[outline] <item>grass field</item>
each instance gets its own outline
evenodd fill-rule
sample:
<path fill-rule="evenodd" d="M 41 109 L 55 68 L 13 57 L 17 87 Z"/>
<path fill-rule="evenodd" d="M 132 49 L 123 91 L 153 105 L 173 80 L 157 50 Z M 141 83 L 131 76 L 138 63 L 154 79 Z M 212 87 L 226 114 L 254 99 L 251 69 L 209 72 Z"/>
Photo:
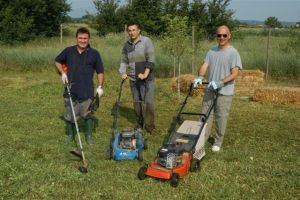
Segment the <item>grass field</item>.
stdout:
<path fill-rule="evenodd" d="M 112 108 L 117 96 L 117 90 L 119 83 L 118 77 L 113 70 L 107 70 L 105 86 L 105 93 L 101 100 L 101 106 L 95 115 L 99 121 L 94 135 L 95 145 L 89 147 L 84 142 L 85 152 L 89 165 L 87 174 L 81 174 L 77 169 L 82 163 L 68 152 L 76 146 L 64 144 L 64 123 L 61 119 L 64 110 L 62 95 L 63 87 L 59 76 L 55 75 L 54 70 L 45 70 L 21 72 L 8 70 L 1 70 L 0 84 L 0 122 L 1 134 L 0 157 L 1 164 L 0 171 L 0 199 L 123 199 L 156 199 L 160 200 L 179 199 L 287 199 L 299 199 L 300 179 L 300 145 L 299 134 L 300 114 L 299 107 L 289 105 L 262 104 L 235 96 L 222 152 L 216 154 L 212 153 L 208 143 L 206 149 L 207 156 L 202 162 L 202 171 L 195 173 L 190 173 L 182 180 L 177 188 L 172 188 L 168 182 L 148 178 L 143 181 L 138 180 L 136 175 L 139 168 L 142 164 L 138 161 L 129 161 L 119 162 L 105 160 L 105 154 L 111 136 L 112 116 Z M 154 136 L 145 135 L 149 141 L 149 148 L 145 153 L 145 162 L 149 163 L 156 155 L 172 119 L 178 111 L 180 99 L 170 89 L 170 79 L 156 79 L 155 93 L 157 132 Z M 188 107 L 195 109 L 200 106 L 201 98 L 193 96 Z M 131 123 L 135 119 L 124 116 L 126 123 Z M 131 106 L 126 104 L 126 111 L 131 112 Z"/>
<path fill-rule="evenodd" d="M 32 70 L 37 71 L 53 65 L 53 60 L 60 51 L 67 46 L 75 45 L 75 37 L 73 36 L 77 27 L 84 24 L 69 24 L 65 26 L 67 34 L 63 36 L 62 45 L 59 38 L 38 38 L 25 44 L 21 44 L 13 46 L 0 46 L 0 68 L 12 70 L 21 70 L 25 71 Z M 284 30 L 288 33 L 278 37 L 275 33 L 283 30 L 273 30 L 270 38 L 269 51 L 269 76 L 277 80 L 281 80 L 284 78 L 295 80 L 300 82 L 300 59 L 298 59 L 300 52 L 299 46 L 300 46 L 300 31 L 295 29 L 294 35 L 288 34 L 291 30 Z M 241 56 L 244 69 L 259 69 L 266 72 L 267 50 L 267 36 L 263 34 L 263 29 L 259 28 L 253 28 L 250 30 L 242 30 L 243 37 L 236 39 L 233 32 L 233 46 L 237 48 Z M 91 46 L 97 49 L 100 53 L 106 68 L 117 70 L 120 62 L 121 50 L 123 44 L 127 38 L 124 33 L 116 34 L 109 34 L 105 37 L 101 37 L 96 36 L 95 30 L 91 29 L 92 34 L 91 39 Z M 199 41 L 197 51 L 195 55 L 187 54 L 182 57 L 181 66 L 181 73 L 191 73 L 195 74 L 200 64 L 202 63 L 208 49 L 216 45 L 216 41 Z M 173 77 L 173 57 L 167 54 L 163 48 L 161 39 L 150 36 L 153 40 L 155 46 L 156 66 L 156 76 L 165 77 Z M 191 41 L 186 45 L 191 47 Z"/>

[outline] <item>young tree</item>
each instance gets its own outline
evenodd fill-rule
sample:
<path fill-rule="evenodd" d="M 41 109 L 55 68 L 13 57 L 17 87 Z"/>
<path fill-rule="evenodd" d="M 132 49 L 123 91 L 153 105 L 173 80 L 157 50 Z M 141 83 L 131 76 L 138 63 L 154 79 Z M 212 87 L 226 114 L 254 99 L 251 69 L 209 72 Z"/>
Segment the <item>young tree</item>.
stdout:
<path fill-rule="evenodd" d="M 174 60 L 174 78 L 176 75 L 176 67 L 178 70 L 178 78 L 180 75 L 181 59 L 184 54 L 191 52 L 191 50 L 189 47 L 188 43 L 189 39 L 190 39 L 187 31 L 188 29 L 188 17 L 176 16 L 174 18 L 170 15 L 166 15 L 163 19 L 166 20 L 167 24 L 167 30 L 163 35 L 163 42 L 162 46 L 164 50 L 165 49 L 167 53 L 173 56 Z M 178 83 L 178 92 L 180 95 L 180 89 L 179 80 Z"/>
<path fill-rule="evenodd" d="M 269 28 L 281 28 L 282 26 L 282 25 L 276 17 L 272 16 L 273 17 L 269 17 L 265 20 L 264 24 Z"/>

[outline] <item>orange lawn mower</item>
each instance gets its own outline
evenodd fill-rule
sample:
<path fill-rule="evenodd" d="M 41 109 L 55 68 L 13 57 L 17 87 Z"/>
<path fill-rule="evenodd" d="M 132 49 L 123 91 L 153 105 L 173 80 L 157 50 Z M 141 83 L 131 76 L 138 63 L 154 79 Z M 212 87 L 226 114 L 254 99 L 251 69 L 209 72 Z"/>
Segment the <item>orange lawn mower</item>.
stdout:
<path fill-rule="evenodd" d="M 218 92 L 214 90 L 214 98 L 206 113 L 190 112 L 182 112 L 187 103 L 188 97 L 190 96 L 193 89 L 193 84 L 191 84 L 189 91 L 183 102 L 177 115 L 174 119 L 170 127 L 166 138 L 159 150 L 155 159 L 148 165 L 146 164 L 139 169 L 138 174 L 138 178 L 143 181 L 147 176 L 159 179 L 170 180 L 171 187 L 177 187 L 180 179 L 187 175 L 189 171 L 194 172 L 201 170 L 200 161 L 205 155 L 204 142 L 205 144 L 205 130 L 207 125 L 207 121 L 218 97 Z M 183 120 L 182 115 L 193 115 L 200 116 L 200 120 L 195 121 L 191 120 Z M 180 124 L 180 127 L 176 130 L 176 129 Z"/>

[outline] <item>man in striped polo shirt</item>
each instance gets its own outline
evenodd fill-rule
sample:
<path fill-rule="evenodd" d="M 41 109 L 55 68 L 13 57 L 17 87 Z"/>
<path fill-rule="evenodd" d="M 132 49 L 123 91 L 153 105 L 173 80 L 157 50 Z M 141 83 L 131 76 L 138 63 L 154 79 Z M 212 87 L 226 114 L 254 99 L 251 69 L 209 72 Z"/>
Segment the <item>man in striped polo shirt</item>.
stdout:
<path fill-rule="evenodd" d="M 130 38 L 125 43 L 122 50 L 122 56 L 119 71 L 123 80 L 128 78 L 130 82 L 130 86 L 133 97 L 134 103 L 134 107 L 137 118 L 137 124 L 142 128 L 143 122 L 142 103 L 136 101 L 144 100 L 145 95 L 146 106 L 145 125 L 146 131 L 152 134 L 155 128 L 154 117 L 154 65 L 155 61 L 154 52 L 154 47 L 152 41 L 147 37 L 141 35 L 139 24 L 135 23 L 129 23 L 127 26 L 127 31 Z"/>

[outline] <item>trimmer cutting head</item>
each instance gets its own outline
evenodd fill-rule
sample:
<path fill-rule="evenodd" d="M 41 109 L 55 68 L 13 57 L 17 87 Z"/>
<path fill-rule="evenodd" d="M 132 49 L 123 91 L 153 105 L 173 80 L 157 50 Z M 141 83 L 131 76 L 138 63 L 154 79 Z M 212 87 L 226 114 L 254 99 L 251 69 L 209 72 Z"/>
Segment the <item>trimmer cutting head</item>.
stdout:
<path fill-rule="evenodd" d="M 70 153 L 76 156 L 82 160 L 83 162 L 83 166 L 81 166 L 78 168 L 81 173 L 87 173 L 88 171 L 87 169 L 87 165 L 86 160 L 83 160 L 83 156 L 81 152 L 75 150 L 71 150 L 73 151 L 70 151 Z"/>

